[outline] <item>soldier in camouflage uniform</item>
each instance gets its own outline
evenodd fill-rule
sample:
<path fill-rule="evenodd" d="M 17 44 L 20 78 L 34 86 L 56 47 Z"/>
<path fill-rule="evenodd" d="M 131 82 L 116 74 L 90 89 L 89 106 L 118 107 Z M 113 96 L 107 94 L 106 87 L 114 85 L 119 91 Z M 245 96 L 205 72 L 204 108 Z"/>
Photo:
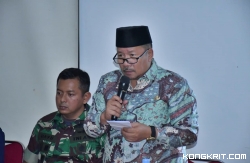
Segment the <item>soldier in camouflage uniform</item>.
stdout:
<path fill-rule="evenodd" d="M 57 78 L 57 82 L 56 103 L 58 111 L 52 113 L 45 116 L 39 120 L 34 128 L 28 145 L 25 151 L 24 158 L 24 162 L 31 163 L 85 163 L 83 162 L 95 163 L 102 162 L 102 158 L 104 141 L 104 136 L 96 138 L 89 137 L 83 129 L 84 120 L 90 107 L 87 103 L 91 96 L 89 90 L 90 82 L 89 75 L 85 72 L 79 69 L 73 68 L 69 68 L 62 71 Z"/>

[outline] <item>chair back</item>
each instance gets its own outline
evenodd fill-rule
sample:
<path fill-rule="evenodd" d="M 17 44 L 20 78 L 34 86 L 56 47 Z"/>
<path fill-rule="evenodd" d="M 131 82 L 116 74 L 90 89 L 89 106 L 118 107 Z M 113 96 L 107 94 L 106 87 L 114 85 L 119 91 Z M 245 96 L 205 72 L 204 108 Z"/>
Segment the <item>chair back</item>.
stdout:
<path fill-rule="evenodd" d="M 5 141 L 4 156 L 4 163 L 21 163 L 23 162 L 24 146 L 21 142 L 15 141 L 7 140 Z"/>
<path fill-rule="evenodd" d="M 0 163 L 4 163 L 4 153 L 5 139 L 5 135 L 1 128 L 0 129 Z"/>

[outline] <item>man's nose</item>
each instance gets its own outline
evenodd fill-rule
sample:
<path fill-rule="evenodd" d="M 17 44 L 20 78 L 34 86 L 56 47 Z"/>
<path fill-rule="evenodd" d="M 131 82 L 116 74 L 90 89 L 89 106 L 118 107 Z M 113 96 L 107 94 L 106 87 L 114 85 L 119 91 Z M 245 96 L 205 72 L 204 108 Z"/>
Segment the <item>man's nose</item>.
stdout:
<path fill-rule="evenodd" d="M 66 100 L 66 94 L 64 94 L 66 93 L 62 94 L 61 98 L 61 102 L 65 102 Z"/>

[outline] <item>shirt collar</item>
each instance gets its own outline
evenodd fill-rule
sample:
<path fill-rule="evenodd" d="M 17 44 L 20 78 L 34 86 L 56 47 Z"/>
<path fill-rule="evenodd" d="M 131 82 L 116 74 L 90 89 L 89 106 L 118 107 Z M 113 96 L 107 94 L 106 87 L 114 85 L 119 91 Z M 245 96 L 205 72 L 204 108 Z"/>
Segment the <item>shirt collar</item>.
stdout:
<path fill-rule="evenodd" d="M 72 124 L 74 125 L 78 124 L 82 121 L 84 120 L 87 115 L 87 113 L 90 107 L 87 103 L 85 106 L 85 109 L 82 113 Z M 64 121 L 63 117 L 62 117 L 61 113 L 57 112 L 53 120 L 56 122 L 57 120 L 59 123 L 63 123 Z"/>
<path fill-rule="evenodd" d="M 157 64 L 154 59 L 152 59 L 152 63 L 150 68 L 149 69 L 144 75 L 143 77 L 147 78 L 148 80 L 153 81 L 155 78 L 157 74 L 158 65 Z"/>

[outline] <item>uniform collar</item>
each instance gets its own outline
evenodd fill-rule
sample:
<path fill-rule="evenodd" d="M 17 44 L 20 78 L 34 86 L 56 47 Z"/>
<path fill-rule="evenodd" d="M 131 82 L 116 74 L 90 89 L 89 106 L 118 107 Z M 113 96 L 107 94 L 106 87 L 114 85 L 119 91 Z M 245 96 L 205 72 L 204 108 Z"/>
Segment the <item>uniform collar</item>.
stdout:
<path fill-rule="evenodd" d="M 90 107 L 87 103 L 85 106 L 85 109 L 79 117 L 73 122 L 73 126 L 80 123 L 81 121 L 85 121 L 84 120 L 87 115 L 87 113 Z M 61 123 L 64 123 L 64 120 L 61 114 L 62 113 L 57 112 L 53 120 L 53 121 Z"/>

